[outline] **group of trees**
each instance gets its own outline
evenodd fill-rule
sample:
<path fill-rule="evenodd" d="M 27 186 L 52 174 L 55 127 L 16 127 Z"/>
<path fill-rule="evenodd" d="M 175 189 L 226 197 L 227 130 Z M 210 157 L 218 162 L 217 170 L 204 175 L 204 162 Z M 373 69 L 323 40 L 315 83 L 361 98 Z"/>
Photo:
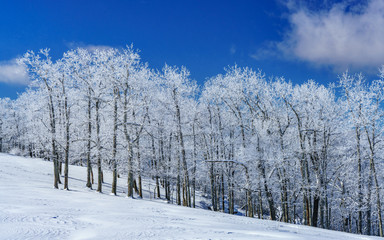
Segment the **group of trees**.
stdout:
<path fill-rule="evenodd" d="M 180 205 L 195 207 L 197 191 L 211 199 L 211 210 L 235 214 L 239 211 L 248 216 L 371 235 L 383 236 L 382 215 L 383 153 L 384 67 L 376 80 L 367 83 L 362 75 L 351 75 L 347 72 L 340 76 L 337 85 L 326 87 L 310 81 L 296 86 L 282 78 L 267 79 L 262 72 L 235 66 L 227 68 L 225 73 L 211 78 L 200 88 L 190 78 L 187 68 L 166 66 L 160 71 L 150 69 L 147 64 L 141 62 L 138 52 L 130 46 L 122 50 L 110 49 L 89 51 L 81 48 L 66 52 L 61 59 L 53 62 L 47 49 L 38 53 L 28 52 L 18 61 L 28 69 L 32 82 L 30 88 L 14 100 L 0 99 L 0 151 L 7 152 L 17 150 L 21 153 L 52 160 L 55 189 L 61 182 L 61 170 L 64 163 L 64 189 L 69 189 L 69 164 L 87 166 L 86 186 L 92 189 L 95 184 L 98 192 L 103 192 L 103 170 L 113 171 L 112 193 L 117 195 L 116 184 L 119 176 L 123 176 L 128 185 L 126 193 L 130 197 L 143 197 L 142 178 L 151 179 L 155 182 L 153 193 L 156 198 L 163 198 Z M 93 175 L 97 176 L 97 184 L 93 182 Z"/>

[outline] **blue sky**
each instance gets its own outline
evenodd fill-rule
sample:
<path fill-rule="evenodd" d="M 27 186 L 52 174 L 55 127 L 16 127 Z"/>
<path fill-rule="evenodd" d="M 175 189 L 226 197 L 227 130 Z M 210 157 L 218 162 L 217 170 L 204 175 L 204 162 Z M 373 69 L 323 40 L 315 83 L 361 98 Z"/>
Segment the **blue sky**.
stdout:
<path fill-rule="evenodd" d="M 295 83 L 302 83 L 311 78 L 323 84 L 335 82 L 338 75 L 347 68 L 357 71 L 364 71 L 373 77 L 380 65 L 384 63 L 384 47 L 381 43 L 384 38 L 384 1 L 378 0 L 356 1 L 317 1 L 313 0 L 304 5 L 301 1 L 289 0 L 239 1 L 150 1 L 96 0 L 66 1 L 65 0 L 2 1 L 0 11 L 0 97 L 17 98 L 17 93 L 25 89 L 28 79 L 19 70 L 13 60 L 29 50 L 37 51 L 42 48 L 50 48 L 53 58 L 59 58 L 67 50 L 78 47 L 90 48 L 107 46 L 119 48 L 131 43 L 140 50 L 142 59 L 153 68 L 160 68 L 166 63 L 170 65 L 186 66 L 191 72 L 191 78 L 195 79 L 199 84 L 203 84 L 206 78 L 224 72 L 224 67 L 235 64 L 261 69 L 269 76 L 283 76 Z"/>

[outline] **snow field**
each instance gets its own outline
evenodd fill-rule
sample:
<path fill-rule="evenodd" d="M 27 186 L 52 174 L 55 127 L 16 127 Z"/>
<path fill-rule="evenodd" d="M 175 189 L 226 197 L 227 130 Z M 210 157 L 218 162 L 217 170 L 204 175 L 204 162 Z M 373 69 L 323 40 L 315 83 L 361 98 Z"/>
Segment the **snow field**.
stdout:
<path fill-rule="evenodd" d="M 373 237 L 363 236 L 309 227 L 255 219 L 198 209 L 194 209 L 168 204 L 160 200 L 152 201 L 148 200 L 148 195 L 143 199 L 131 199 L 125 197 L 126 185 L 126 178 L 118 178 L 118 196 L 110 196 L 110 190 L 111 174 L 105 170 L 105 183 L 103 187 L 103 195 L 85 187 L 86 168 L 77 166 L 70 166 L 69 172 L 70 176 L 69 183 L 70 191 L 58 190 L 53 188 L 52 163 L 38 159 L 24 158 L 6 154 L 0 154 L 0 239 L 104 239 L 261 239 L 265 240 L 274 239 L 308 239 L 312 240 L 323 239 L 351 240 L 358 239 L 380 239 Z"/>

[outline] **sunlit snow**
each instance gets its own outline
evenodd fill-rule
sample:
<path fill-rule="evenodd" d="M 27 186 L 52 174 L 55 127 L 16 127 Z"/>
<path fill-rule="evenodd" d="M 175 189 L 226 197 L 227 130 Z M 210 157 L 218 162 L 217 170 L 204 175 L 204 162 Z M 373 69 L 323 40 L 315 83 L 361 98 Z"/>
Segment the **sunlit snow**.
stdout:
<path fill-rule="evenodd" d="M 293 225 L 226 214 L 200 209 L 194 209 L 168 204 L 159 200 L 137 199 L 126 198 L 124 192 L 126 179 L 120 177 L 119 181 L 118 196 L 110 196 L 110 188 L 111 176 L 107 171 L 105 175 L 104 194 L 85 188 L 86 167 L 70 166 L 70 191 L 59 190 L 53 189 L 52 163 L 38 159 L 24 158 L 0 153 L 0 239 L 164 239 L 313 239 L 350 239 L 379 239 L 379 238 L 363 236 L 303 226 Z"/>

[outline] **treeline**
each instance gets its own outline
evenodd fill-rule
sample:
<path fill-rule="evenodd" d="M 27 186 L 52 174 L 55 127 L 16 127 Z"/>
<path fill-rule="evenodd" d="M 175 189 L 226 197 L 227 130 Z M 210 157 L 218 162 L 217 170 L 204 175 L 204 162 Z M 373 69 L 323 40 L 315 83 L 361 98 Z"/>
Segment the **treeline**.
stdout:
<path fill-rule="evenodd" d="M 263 73 L 249 68 L 229 67 L 225 72 L 209 79 L 201 88 L 192 81 L 186 68 L 166 66 L 160 71 L 150 69 L 147 64 L 141 62 L 138 52 L 130 46 L 122 50 L 110 49 L 90 51 L 81 48 L 66 52 L 61 59 L 52 62 L 47 49 L 38 53 L 28 52 L 18 61 L 28 69 L 32 82 L 30 87 L 15 100 L 0 99 L 0 151 L 7 152 L 18 150 L 21 154 L 44 158 L 53 162 L 54 187 L 58 188 L 63 179 L 64 189 L 70 188 L 68 164 L 87 166 L 86 186 L 103 192 L 103 169 L 113 170 L 112 194 L 117 194 L 116 188 L 118 176 L 127 176 L 127 196 L 143 197 L 142 178 L 151 178 L 155 183 L 154 196 L 189 207 L 196 207 L 196 191 L 200 191 L 211 199 L 211 210 L 235 214 L 241 209 L 247 216 L 313 226 L 362 234 L 383 236 L 382 216 L 383 152 L 383 133 L 384 67 L 375 81 L 367 82 L 362 75 L 343 74 L 334 86 L 326 87 L 310 81 L 297 86 L 282 78 L 268 79 Z M 62 164 L 64 177 L 60 179 Z M 93 173 L 92 167 L 96 167 L 97 172 Z"/>

